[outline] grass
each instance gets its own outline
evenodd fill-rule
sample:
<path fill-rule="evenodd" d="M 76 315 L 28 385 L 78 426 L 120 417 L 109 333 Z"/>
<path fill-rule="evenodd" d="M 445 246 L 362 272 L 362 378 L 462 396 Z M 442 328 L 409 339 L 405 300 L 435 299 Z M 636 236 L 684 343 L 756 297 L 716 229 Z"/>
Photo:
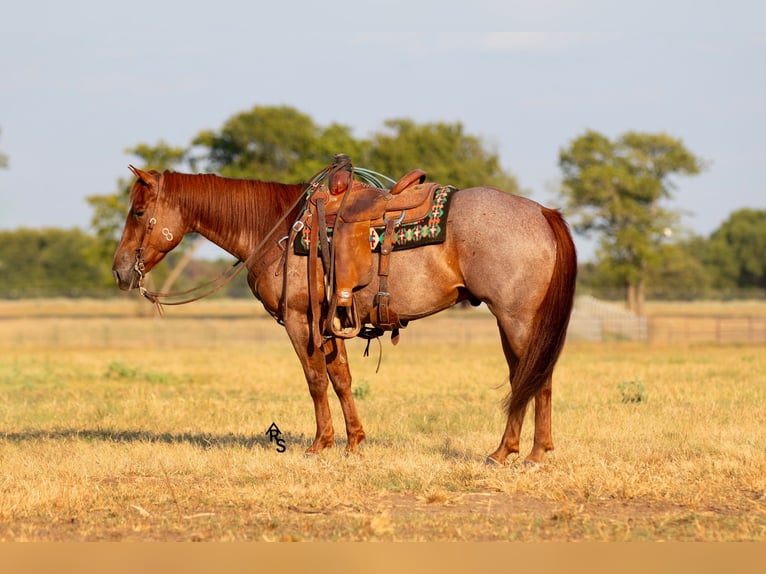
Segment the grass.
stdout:
<path fill-rule="evenodd" d="M 515 458 L 507 468 L 485 467 L 483 457 L 497 446 L 504 422 L 499 406 L 505 391 L 505 368 L 492 319 L 450 312 L 408 326 L 397 348 L 384 341 L 381 371 L 376 375 L 377 349 L 362 360 L 363 342 L 349 343 L 358 406 L 368 435 L 361 457 L 345 457 L 342 414 L 331 396 L 338 445 L 317 458 L 302 455 L 314 436 L 313 411 L 301 369 L 281 328 L 264 316 L 198 318 L 170 313 L 163 321 L 126 315 L 105 319 L 83 313 L 69 318 L 15 316 L 0 321 L 0 541 L 205 541 L 500 540 L 717 541 L 766 540 L 766 353 L 759 346 L 650 346 L 630 343 L 568 344 L 556 373 L 553 411 L 556 448 L 539 468 L 528 468 Z M 276 421 L 288 448 L 280 454 L 264 433 Z M 530 449 L 532 425 L 528 418 L 521 450 Z"/>

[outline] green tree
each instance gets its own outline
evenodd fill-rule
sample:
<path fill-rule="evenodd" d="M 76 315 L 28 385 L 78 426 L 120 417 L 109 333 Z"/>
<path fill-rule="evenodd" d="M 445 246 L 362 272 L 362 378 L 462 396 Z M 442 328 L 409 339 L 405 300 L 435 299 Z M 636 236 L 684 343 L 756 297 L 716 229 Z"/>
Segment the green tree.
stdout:
<path fill-rule="evenodd" d="M 646 294 L 653 299 L 692 300 L 710 296 L 713 282 L 709 268 L 704 264 L 708 246 L 708 240 L 700 236 L 692 236 L 671 242 L 658 244 L 657 257 L 661 264 L 649 267 L 646 276 Z M 599 249 L 596 262 L 582 262 L 578 274 L 578 291 L 612 299 L 624 298 L 624 287 L 620 273 L 610 262 Z"/>
<path fill-rule="evenodd" d="M 21 228 L 13 231 L 0 231 L 0 296 L 9 298 L 61 295 L 72 296 L 98 293 L 100 288 L 104 286 L 100 269 L 89 260 L 86 254 L 92 248 L 96 239 L 80 230 L 44 229 L 29 229 Z"/>
<path fill-rule="evenodd" d="M 368 167 L 396 179 L 415 168 L 423 168 L 428 174 L 429 180 L 452 185 L 462 188 L 480 185 L 491 185 L 510 192 L 520 193 L 516 178 L 502 169 L 497 153 L 488 151 L 480 138 L 466 134 L 461 123 L 436 123 L 418 124 L 408 119 L 393 119 L 385 122 L 386 131 L 377 132 L 373 137 L 364 167 Z"/>
<path fill-rule="evenodd" d="M 386 123 L 387 131 L 376 134 L 372 140 L 356 140 L 348 127 L 335 123 L 325 127 L 319 126 L 307 115 L 289 106 L 255 106 L 228 119 L 220 130 L 202 130 L 186 148 L 174 147 L 162 142 L 154 146 L 140 144 L 127 151 L 144 161 L 138 167 L 161 170 L 187 166 L 192 173 L 198 170 L 217 173 L 222 176 L 291 182 L 306 181 L 329 164 L 336 153 L 347 153 L 356 166 L 367 167 L 396 179 L 417 166 L 426 169 L 431 180 L 463 187 L 475 185 L 494 185 L 507 191 L 518 192 L 518 185 L 514 177 L 501 169 L 497 154 L 486 150 L 480 138 L 465 134 L 462 124 L 431 124 L 419 125 L 410 120 L 393 120 Z M 128 196 L 131 180 L 120 179 L 117 192 L 110 195 L 89 197 L 88 201 L 93 209 L 92 226 L 100 241 L 92 258 L 102 261 L 103 268 L 108 271 L 128 207 Z M 168 274 L 160 269 L 153 273 L 166 280 L 161 290 L 169 290 L 168 282 L 174 279 L 188 262 L 191 253 L 182 258 L 175 252 L 168 257 L 169 265 L 175 265 L 175 271 Z"/>
<path fill-rule="evenodd" d="M 712 286 L 712 277 L 704 262 L 704 254 L 707 249 L 708 242 L 706 238 L 698 236 L 695 236 L 675 242 L 663 244 L 659 247 L 658 258 L 662 264 L 651 267 L 647 270 L 647 289 L 653 299 L 693 300 L 708 297 Z"/>
<path fill-rule="evenodd" d="M 198 155 L 193 155 L 192 164 L 196 167 L 200 162 L 206 171 L 212 171 L 224 176 L 286 182 L 308 181 L 314 174 L 329 165 L 335 153 L 348 153 L 353 159 L 361 154 L 363 146 L 353 138 L 349 128 L 338 124 L 332 124 L 326 128 L 318 127 L 309 116 L 291 107 L 256 106 L 249 111 L 240 113 L 227 120 L 219 132 L 208 130 L 200 132 L 192 143 Z"/>
<path fill-rule="evenodd" d="M 698 174 L 704 167 L 703 161 L 689 152 L 680 140 L 663 133 L 652 134 L 629 132 L 613 141 L 590 129 L 559 152 L 559 166 L 563 173 L 562 192 L 576 232 L 583 234 L 595 233 L 599 238 L 599 254 L 604 264 L 610 267 L 619 281 L 626 287 L 628 308 L 639 313 L 643 311 L 646 280 L 650 269 L 661 263 L 661 247 L 669 230 L 677 226 L 678 214 L 662 205 L 662 201 L 671 198 L 675 187 L 673 176 Z"/>
<path fill-rule="evenodd" d="M 734 212 L 711 234 L 707 263 L 714 275 L 716 287 L 724 289 L 737 288 L 741 289 L 756 288 L 766 288 L 766 220 L 766 210 L 744 208 Z"/>

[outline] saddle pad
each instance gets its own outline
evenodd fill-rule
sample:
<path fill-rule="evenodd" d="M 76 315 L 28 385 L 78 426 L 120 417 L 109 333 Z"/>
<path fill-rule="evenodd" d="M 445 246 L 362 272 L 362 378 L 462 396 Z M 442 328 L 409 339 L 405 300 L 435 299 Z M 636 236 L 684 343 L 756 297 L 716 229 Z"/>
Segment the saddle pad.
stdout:
<path fill-rule="evenodd" d="M 402 224 L 396 228 L 396 234 L 393 245 L 394 250 L 401 250 L 443 242 L 446 236 L 446 222 L 452 194 L 457 189 L 452 186 L 440 186 L 435 191 L 430 211 L 425 217 L 417 221 Z M 310 230 L 304 228 L 294 241 L 294 254 L 308 256 L 310 240 Z M 373 252 L 379 252 L 385 230 L 385 226 L 370 227 L 370 247 Z M 328 238 L 332 238 L 333 226 L 327 228 Z"/>

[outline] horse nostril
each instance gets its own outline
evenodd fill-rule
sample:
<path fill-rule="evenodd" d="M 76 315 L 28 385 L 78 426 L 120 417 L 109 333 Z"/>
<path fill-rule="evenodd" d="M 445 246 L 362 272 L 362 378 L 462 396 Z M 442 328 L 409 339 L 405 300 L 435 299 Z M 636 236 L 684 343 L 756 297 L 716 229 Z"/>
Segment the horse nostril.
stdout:
<path fill-rule="evenodd" d="M 119 273 L 116 269 L 112 269 L 112 274 L 115 281 L 119 284 L 120 282 L 120 278 Z"/>

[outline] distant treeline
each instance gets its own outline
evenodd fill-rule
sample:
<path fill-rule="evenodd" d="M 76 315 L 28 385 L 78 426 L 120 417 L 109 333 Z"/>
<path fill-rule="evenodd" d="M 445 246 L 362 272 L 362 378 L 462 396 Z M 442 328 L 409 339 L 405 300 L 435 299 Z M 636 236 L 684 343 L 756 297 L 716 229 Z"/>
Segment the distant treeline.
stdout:
<path fill-rule="evenodd" d="M 695 237 L 665 246 L 660 252 L 662 262 L 647 280 L 647 297 L 651 299 L 685 300 L 702 299 L 766 298 L 766 246 L 760 246 L 766 239 L 766 210 L 739 210 L 708 238 Z M 112 297 L 120 294 L 111 276 L 110 263 L 104 260 L 102 242 L 95 236 L 78 229 L 47 228 L 0 231 L 0 298 L 9 299 L 44 297 Z M 578 292 L 616 300 L 624 299 L 626 289 L 603 263 L 585 262 L 580 264 Z M 218 260 L 194 259 L 184 268 L 172 290 L 188 289 L 216 277 L 232 264 L 233 260 Z M 252 297 L 243 272 L 237 279 L 213 296 L 218 297 Z M 156 289 L 184 254 L 172 252 L 150 276 Z"/>
<path fill-rule="evenodd" d="M 110 262 L 103 260 L 101 240 L 79 229 L 20 229 L 13 231 L 0 231 L 0 298 L 11 299 L 46 297 L 110 297 L 118 295 L 119 291 L 111 275 Z M 202 259 L 190 262 L 173 286 L 175 290 L 186 289 L 215 277 L 234 261 L 210 261 Z M 241 297 L 252 296 L 242 273 L 236 280 L 215 295 L 221 297 Z M 150 276 L 155 288 L 162 283 L 165 277 L 181 257 L 182 253 L 171 253 L 167 258 Z"/>

